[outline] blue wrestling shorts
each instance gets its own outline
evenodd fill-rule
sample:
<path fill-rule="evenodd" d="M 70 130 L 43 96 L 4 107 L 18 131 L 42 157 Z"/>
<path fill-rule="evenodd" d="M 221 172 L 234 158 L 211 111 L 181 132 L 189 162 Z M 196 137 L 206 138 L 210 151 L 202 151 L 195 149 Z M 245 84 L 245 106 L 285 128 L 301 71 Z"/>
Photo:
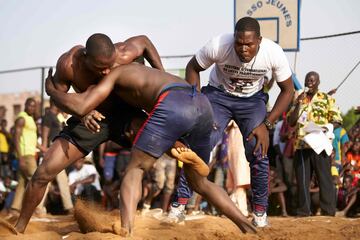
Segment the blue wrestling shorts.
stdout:
<path fill-rule="evenodd" d="M 165 152 L 172 147 L 175 142 L 180 139 L 202 158 L 204 161 L 208 161 L 210 150 L 210 139 L 213 123 L 213 114 L 211 106 L 206 96 L 201 93 L 197 92 L 195 87 L 185 83 L 178 83 L 169 85 L 164 88 L 159 96 L 156 104 L 141 128 L 138 133 L 134 141 L 133 146 L 147 153 L 156 158 L 158 158 Z"/>

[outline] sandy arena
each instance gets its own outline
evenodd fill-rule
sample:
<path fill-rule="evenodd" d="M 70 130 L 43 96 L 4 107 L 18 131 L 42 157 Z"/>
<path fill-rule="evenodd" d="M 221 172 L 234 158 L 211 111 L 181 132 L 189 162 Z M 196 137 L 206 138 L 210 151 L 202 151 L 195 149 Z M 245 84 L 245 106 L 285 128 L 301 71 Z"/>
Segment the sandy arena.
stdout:
<path fill-rule="evenodd" d="M 226 218 L 209 216 L 203 216 L 203 218 L 186 221 L 185 225 L 174 225 L 162 222 L 154 217 L 148 216 L 142 216 L 138 214 L 136 220 L 134 234 L 130 239 L 168 239 L 185 240 L 244 239 L 275 239 L 279 240 L 290 239 L 298 240 L 309 239 L 329 239 L 333 240 L 344 239 L 359 239 L 360 233 L 360 218 L 320 217 L 297 218 L 291 217 L 286 218 L 278 217 L 270 217 L 270 227 L 259 229 L 257 235 L 251 234 L 242 234 L 232 222 Z M 0 227 L 0 239 L 5 240 L 19 239 L 34 240 L 51 240 L 56 239 L 79 240 L 87 240 L 104 239 L 109 240 L 121 238 L 115 233 L 119 233 L 120 227 L 119 211 L 106 212 L 96 208 L 77 204 L 75 214 L 76 219 L 71 216 L 53 216 L 49 215 L 45 218 L 32 218 L 24 235 L 14 235 L 6 228 L 2 224 Z M 6 216 L 0 216 L 1 220 Z M 11 221 L 13 225 L 14 220 Z"/>

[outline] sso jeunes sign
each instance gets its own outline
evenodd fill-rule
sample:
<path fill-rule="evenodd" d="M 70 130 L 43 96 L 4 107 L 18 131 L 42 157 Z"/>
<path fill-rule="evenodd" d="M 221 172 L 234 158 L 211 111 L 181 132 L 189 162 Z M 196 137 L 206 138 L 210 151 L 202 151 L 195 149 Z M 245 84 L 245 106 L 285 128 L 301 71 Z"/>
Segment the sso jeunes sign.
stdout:
<path fill-rule="evenodd" d="M 234 0 L 235 10 L 235 22 L 242 17 L 249 16 L 255 18 L 259 21 L 261 29 L 261 35 L 270 39 L 276 42 L 286 51 L 299 51 L 299 42 L 300 38 L 299 33 L 299 8 L 300 0 Z"/>

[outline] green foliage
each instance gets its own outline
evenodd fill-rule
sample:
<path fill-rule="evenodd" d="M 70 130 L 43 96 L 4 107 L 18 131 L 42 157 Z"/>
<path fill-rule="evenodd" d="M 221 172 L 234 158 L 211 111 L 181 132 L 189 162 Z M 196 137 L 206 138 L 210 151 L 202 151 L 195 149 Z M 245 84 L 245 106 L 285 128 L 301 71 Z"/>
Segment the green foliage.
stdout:
<path fill-rule="evenodd" d="M 355 112 L 355 108 L 351 108 L 346 114 L 342 116 L 343 118 L 343 126 L 348 132 L 354 124 L 360 119 L 360 114 L 359 114 Z"/>

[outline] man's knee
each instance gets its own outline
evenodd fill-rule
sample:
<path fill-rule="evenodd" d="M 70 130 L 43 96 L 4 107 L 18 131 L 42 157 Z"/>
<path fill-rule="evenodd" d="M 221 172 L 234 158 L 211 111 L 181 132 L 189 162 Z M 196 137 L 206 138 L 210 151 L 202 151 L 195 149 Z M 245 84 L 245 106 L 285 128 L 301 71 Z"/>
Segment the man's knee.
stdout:
<path fill-rule="evenodd" d="M 132 154 L 131 159 L 129 164 L 130 168 L 134 168 L 132 167 L 143 169 L 141 170 L 147 171 L 151 170 L 153 168 L 156 158 L 155 158 L 148 154 L 138 149 L 134 148 L 132 152 Z M 127 171 L 130 170 L 128 167 Z"/>
<path fill-rule="evenodd" d="M 42 167 L 40 165 L 33 175 L 31 179 L 31 183 L 34 184 L 42 186 L 46 186 L 49 182 L 55 179 L 56 175 L 50 174 L 45 167 Z"/>

